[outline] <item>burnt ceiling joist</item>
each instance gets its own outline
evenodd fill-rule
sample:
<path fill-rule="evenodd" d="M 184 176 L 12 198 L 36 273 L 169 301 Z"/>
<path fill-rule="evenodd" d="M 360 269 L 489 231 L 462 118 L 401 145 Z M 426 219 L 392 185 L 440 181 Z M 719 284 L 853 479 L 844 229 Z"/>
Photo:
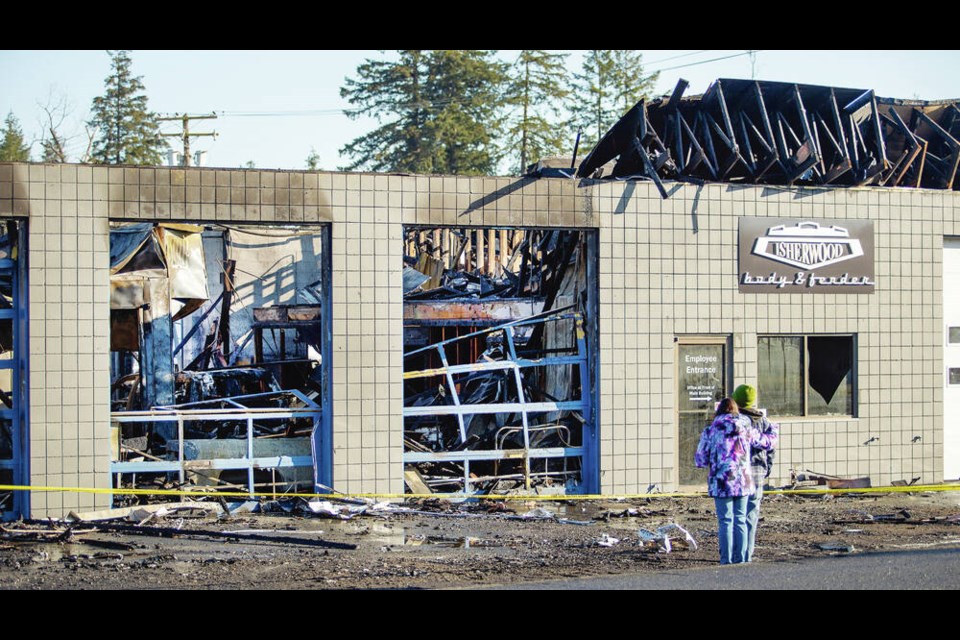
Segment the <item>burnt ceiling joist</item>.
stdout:
<path fill-rule="evenodd" d="M 959 189 L 960 181 L 955 180 L 960 160 L 960 109 L 955 101 L 925 101 L 878 98 L 872 90 L 854 89 L 751 80 L 719 79 L 701 96 L 682 97 L 689 83 L 681 78 L 671 96 L 637 104 L 611 128 L 578 167 L 578 178 L 647 178 L 653 181 L 664 198 L 668 197 L 662 180 L 735 182 L 751 184 L 914 187 L 940 189 Z"/>

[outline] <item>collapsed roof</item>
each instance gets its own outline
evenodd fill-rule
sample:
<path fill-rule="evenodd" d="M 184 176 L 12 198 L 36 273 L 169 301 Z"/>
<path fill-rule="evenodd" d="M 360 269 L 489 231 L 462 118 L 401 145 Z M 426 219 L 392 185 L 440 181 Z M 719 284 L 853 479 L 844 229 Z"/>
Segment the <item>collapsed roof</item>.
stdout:
<path fill-rule="evenodd" d="M 689 83 L 681 78 L 671 96 L 637 104 L 610 129 L 580 165 L 576 176 L 598 178 L 648 178 L 654 181 L 664 199 L 668 196 L 661 180 L 739 182 L 756 184 L 915 187 L 942 189 L 960 189 L 960 181 L 955 181 L 960 155 L 960 110 L 954 100 L 934 101 L 902 100 L 876 97 L 874 91 L 787 83 L 718 78 L 702 96 L 682 97 Z M 612 171 L 603 166 L 615 160 Z"/>

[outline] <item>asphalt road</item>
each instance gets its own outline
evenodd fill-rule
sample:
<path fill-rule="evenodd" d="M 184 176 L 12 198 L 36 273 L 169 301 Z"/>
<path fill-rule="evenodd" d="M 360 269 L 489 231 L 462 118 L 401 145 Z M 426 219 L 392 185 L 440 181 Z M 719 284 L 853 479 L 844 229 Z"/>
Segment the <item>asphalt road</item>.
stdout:
<path fill-rule="evenodd" d="M 960 589 L 960 548 L 929 549 L 842 555 L 791 562 L 757 563 L 607 577 L 537 582 L 489 587 L 496 589 L 519 590 L 699 590 L 738 589 L 797 590 Z"/>

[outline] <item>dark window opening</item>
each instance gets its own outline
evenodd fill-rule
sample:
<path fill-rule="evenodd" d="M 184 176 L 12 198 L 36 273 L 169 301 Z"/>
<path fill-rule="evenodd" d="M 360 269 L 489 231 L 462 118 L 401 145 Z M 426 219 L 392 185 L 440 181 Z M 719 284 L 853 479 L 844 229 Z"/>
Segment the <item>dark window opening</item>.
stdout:
<path fill-rule="evenodd" d="M 758 384 L 759 404 L 767 408 L 771 415 L 794 416 L 855 415 L 854 394 L 855 359 L 854 355 L 855 341 L 854 336 L 764 336 L 758 338 Z"/>

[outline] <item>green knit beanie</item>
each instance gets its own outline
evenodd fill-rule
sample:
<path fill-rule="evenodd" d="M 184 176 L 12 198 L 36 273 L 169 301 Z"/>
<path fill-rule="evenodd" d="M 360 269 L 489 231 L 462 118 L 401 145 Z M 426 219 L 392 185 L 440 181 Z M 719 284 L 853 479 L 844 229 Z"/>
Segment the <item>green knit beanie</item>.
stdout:
<path fill-rule="evenodd" d="M 757 393 L 756 389 L 752 386 L 744 384 L 737 387 L 733 393 L 732 397 L 739 407 L 748 408 L 752 407 L 756 404 Z"/>

